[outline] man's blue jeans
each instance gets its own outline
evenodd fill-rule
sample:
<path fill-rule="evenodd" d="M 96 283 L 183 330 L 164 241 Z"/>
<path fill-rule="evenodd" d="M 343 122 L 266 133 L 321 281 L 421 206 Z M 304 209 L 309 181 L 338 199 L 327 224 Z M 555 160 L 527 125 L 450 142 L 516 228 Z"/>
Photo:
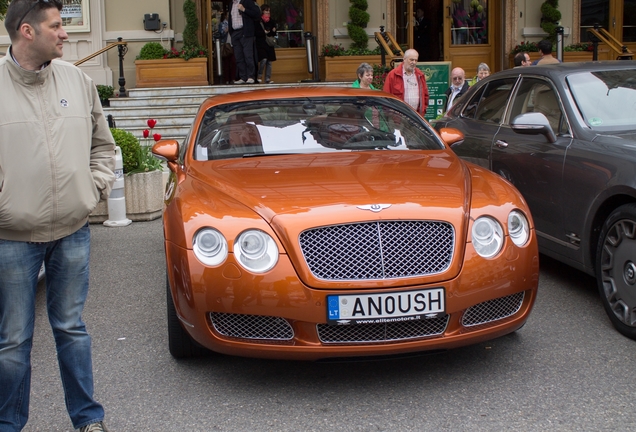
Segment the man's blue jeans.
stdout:
<path fill-rule="evenodd" d="M 82 312 L 87 295 L 89 276 L 90 232 L 88 224 L 76 232 L 56 241 L 45 243 L 34 243 L 0 240 L 0 432 L 22 430 L 28 418 L 31 369 L 30 356 L 34 329 L 37 277 L 41 263 L 45 262 L 46 274 L 46 296 L 48 316 L 54 335 L 60 372 L 65 395 L 66 406 L 74 427 L 78 428 L 103 419 L 104 413 L 102 406 L 93 399 L 93 381 L 90 337 L 82 320 Z"/>

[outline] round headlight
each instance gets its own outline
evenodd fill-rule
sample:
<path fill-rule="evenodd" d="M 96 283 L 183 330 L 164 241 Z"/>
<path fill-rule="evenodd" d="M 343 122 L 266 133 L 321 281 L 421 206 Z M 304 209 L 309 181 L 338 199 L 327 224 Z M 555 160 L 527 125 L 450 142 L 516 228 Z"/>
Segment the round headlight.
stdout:
<path fill-rule="evenodd" d="M 193 250 L 197 258 L 204 264 L 210 266 L 215 266 L 221 264 L 226 258 L 228 254 L 228 245 L 226 240 L 220 232 L 211 228 L 203 228 L 196 233 L 193 239 Z"/>
<path fill-rule="evenodd" d="M 274 240 L 267 234 L 259 230 L 247 230 L 239 235 L 235 242 L 234 253 L 238 262 L 247 270 L 254 273 L 263 273 L 269 271 L 277 263 L 278 257 L 278 249 Z"/>
<path fill-rule="evenodd" d="M 527 219 L 524 214 L 517 210 L 513 210 L 508 217 L 508 229 L 509 235 L 514 244 L 518 246 L 522 246 L 525 245 L 529 238 L 529 224 Z"/>
<path fill-rule="evenodd" d="M 485 258 L 489 258 L 495 256 L 501 249 L 503 245 L 503 230 L 500 224 L 495 220 L 489 217 L 480 217 L 473 223 L 472 230 L 472 240 L 473 246 L 479 255 Z"/>

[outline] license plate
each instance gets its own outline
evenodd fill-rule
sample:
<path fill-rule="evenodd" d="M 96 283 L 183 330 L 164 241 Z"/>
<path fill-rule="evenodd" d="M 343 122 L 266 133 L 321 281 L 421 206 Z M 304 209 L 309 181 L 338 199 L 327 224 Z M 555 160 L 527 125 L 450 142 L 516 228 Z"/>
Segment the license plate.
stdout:
<path fill-rule="evenodd" d="M 415 320 L 434 317 L 445 312 L 445 294 L 443 288 L 428 289 L 399 292 L 349 295 L 327 295 L 327 313 L 328 323 L 337 325 L 352 324 L 373 324 Z"/>

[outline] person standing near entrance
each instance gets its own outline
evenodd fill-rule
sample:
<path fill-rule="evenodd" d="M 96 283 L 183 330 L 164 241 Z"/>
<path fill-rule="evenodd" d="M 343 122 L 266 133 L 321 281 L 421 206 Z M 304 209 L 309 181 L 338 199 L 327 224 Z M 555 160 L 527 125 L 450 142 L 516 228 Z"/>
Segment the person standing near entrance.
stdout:
<path fill-rule="evenodd" d="M 447 97 L 447 102 L 446 111 L 448 111 L 459 98 L 469 90 L 469 84 L 465 78 L 465 71 L 459 67 L 455 67 L 451 72 L 451 77 L 452 83 L 451 87 L 444 92 Z"/>
<path fill-rule="evenodd" d="M 94 399 L 91 340 L 82 317 L 89 284 L 90 232 L 87 218 L 99 201 L 108 198 L 115 179 L 115 143 L 105 118 L 94 82 L 76 66 L 61 60 L 64 42 L 69 37 L 62 26 L 61 0 L 11 0 L 4 23 L 11 41 L 7 55 L 0 60 L 0 202 L 0 432 L 20 431 L 28 421 L 31 371 L 30 357 L 33 338 L 38 274 L 43 262 L 46 270 L 46 308 L 54 337 L 67 410 L 74 427 L 83 431 L 104 431 L 104 408 Z"/>
<path fill-rule="evenodd" d="M 537 45 L 541 54 L 540 59 L 534 61 L 531 65 L 543 65 L 560 63 L 560 61 L 552 55 L 552 41 L 545 39 L 540 41 Z"/>
<path fill-rule="evenodd" d="M 353 82 L 352 87 L 355 88 L 369 89 L 376 90 L 372 83 L 374 78 L 373 73 L 373 68 L 370 64 L 363 62 L 357 69 L 356 74 L 358 78 Z"/>
<path fill-rule="evenodd" d="M 267 37 L 276 37 L 276 22 L 271 17 L 271 10 L 269 5 L 263 4 L 261 7 L 262 14 L 261 21 L 256 27 L 256 44 L 259 64 L 258 68 L 257 79 L 260 82 L 265 71 L 265 83 L 274 83 L 271 81 L 272 67 L 272 62 L 276 61 L 275 47 L 268 44 L 267 41 Z"/>
<path fill-rule="evenodd" d="M 425 50 L 430 46 L 430 42 L 428 37 L 429 33 L 429 20 L 425 16 L 424 10 L 419 6 L 416 11 L 414 30 L 414 47 L 417 52 L 421 55 L 423 55 Z M 426 59 L 422 58 L 420 60 L 424 61 Z"/>
<path fill-rule="evenodd" d="M 418 52 L 412 48 L 405 51 L 402 64 L 396 67 L 387 74 L 383 88 L 385 92 L 392 94 L 403 100 L 417 111 L 420 115 L 424 116 L 428 107 L 429 99 L 429 93 L 425 77 L 422 71 L 416 67 L 418 60 Z"/>
<path fill-rule="evenodd" d="M 228 21 L 229 27 L 229 32 L 234 50 L 234 53 L 239 79 L 233 82 L 236 84 L 254 83 L 255 71 L 255 27 L 260 19 L 261 15 L 260 7 L 252 0 L 233 0 Z"/>
<path fill-rule="evenodd" d="M 514 67 L 526 67 L 531 65 L 530 55 L 526 52 L 520 52 L 515 55 L 514 60 Z"/>

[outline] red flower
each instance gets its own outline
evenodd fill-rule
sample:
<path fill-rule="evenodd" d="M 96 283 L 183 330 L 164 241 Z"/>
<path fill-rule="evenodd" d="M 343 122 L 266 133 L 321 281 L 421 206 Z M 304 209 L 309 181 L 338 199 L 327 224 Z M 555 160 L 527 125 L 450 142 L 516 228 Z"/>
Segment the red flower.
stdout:
<path fill-rule="evenodd" d="M 154 135 L 153 133 L 153 138 L 156 143 L 158 141 L 161 140 L 161 134 L 155 133 Z"/>
<path fill-rule="evenodd" d="M 147 129 L 143 130 L 143 136 L 144 138 L 148 138 L 149 136 L 149 131 L 150 130 Z"/>
<path fill-rule="evenodd" d="M 148 127 L 151 129 L 156 125 L 157 121 L 154 119 L 149 119 L 147 122 Z"/>

